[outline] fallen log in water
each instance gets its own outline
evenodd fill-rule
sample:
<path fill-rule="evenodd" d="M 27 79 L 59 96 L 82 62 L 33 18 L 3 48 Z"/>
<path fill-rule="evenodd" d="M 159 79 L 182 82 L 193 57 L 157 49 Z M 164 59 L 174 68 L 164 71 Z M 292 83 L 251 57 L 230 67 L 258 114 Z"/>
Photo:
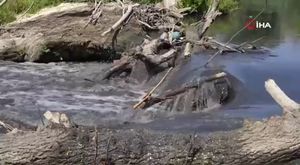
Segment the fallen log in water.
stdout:
<path fill-rule="evenodd" d="M 80 164 L 83 162 L 86 164 L 212 164 L 249 165 L 272 164 L 285 162 L 299 158 L 300 144 L 300 133 L 298 129 L 300 125 L 299 119 L 299 105 L 287 97 L 273 81 L 266 81 L 266 88 L 279 104 L 284 107 L 283 111 L 286 112 L 282 117 L 272 117 L 267 120 L 255 122 L 247 121 L 242 128 L 231 131 L 219 133 L 212 133 L 208 135 L 198 134 L 165 133 L 147 130 L 129 129 L 114 130 L 102 128 L 95 131 L 95 128 L 81 127 L 83 126 L 67 128 L 56 122 L 57 126 L 41 128 L 36 131 L 22 131 L 11 134 L 1 135 L 0 142 L 0 164 L 28 164 L 32 165 L 39 164 Z"/>
<path fill-rule="evenodd" d="M 174 101 L 175 99 L 176 101 L 176 97 L 184 95 L 188 96 L 191 89 L 195 90 L 192 92 L 193 94 L 192 98 L 191 96 L 189 102 L 193 102 L 195 103 L 202 99 L 204 100 L 209 99 L 209 96 L 202 96 L 196 93 L 201 92 L 202 92 L 201 87 L 204 83 L 212 81 L 226 77 L 226 73 L 222 72 L 211 76 L 203 78 L 198 81 L 194 82 L 191 83 L 193 84 L 188 84 L 183 86 L 179 88 L 168 90 L 170 91 L 162 92 L 159 96 L 153 97 L 149 96 L 147 100 L 146 98 L 143 102 L 144 102 L 143 106 L 140 106 L 140 108 L 146 108 L 158 103 L 163 102 L 169 99 Z M 226 91 L 228 94 L 229 89 L 227 89 Z M 230 85 L 231 84 L 227 84 L 229 88 Z M 225 96 L 223 97 L 227 97 L 229 96 Z M 225 82 L 229 83 L 228 81 Z M 218 93 L 217 91 L 215 94 Z M 198 92 L 196 91 L 199 90 Z M 226 98 L 221 98 L 224 99 Z"/>

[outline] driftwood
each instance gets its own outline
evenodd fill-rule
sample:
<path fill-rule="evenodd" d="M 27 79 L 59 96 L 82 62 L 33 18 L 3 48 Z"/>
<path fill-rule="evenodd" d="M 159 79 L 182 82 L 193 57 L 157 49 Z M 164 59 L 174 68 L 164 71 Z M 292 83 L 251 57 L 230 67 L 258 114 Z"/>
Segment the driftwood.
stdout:
<path fill-rule="evenodd" d="M 207 12 L 203 18 L 200 26 L 198 32 L 198 36 L 200 40 L 201 40 L 204 35 L 208 29 L 211 24 L 213 23 L 217 16 L 221 15 L 221 12 L 218 11 L 218 7 L 220 2 L 220 0 L 213 0 L 211 3 L 211 4 Z"/>
<path fill-rule="evenodd" d="M 299 107 L 285 95 L 273 81 L 266 81 L 266 88 L 282 107 L 289 111 L 281 117 L 273 117 L 267 120 L 257 122 L 247 121 L 242 128 L 236 130 L 219 133 L 212 133 L 208 135 L 193 133 L 165 133 L 147 130 L 129 129 L 98 129 L 85 127 L 71 128 L 60 127 L 42 128 L 36 131 L 24 131 L 20 133 L 1 135 L 0 142 L 0 164 L 28 164 L 32 165 L 39 164 L 80 164 L 83 162 L 86 164 L 190 164 L 211 164 L 250 165 L 273 164 L 282 163 L 299 158 L 300 150 L 299 113 Z M 289 116 L 290 112 L 295 116 Z"/>
<path fill-rule="evenodd" d="M 297 103 L 288 97 L 277 85 L 274 81 L 275 80 L 270 79 L 265 82 L 265 87 L 267 91 L 272 97 L 281 107 L 284 111 L 285 113 L 290 112 L 288 113 L 293 113 L 292 111 L 296 109 L 300 110 L 300 104 Z"/>
<path fill-rule="evenodd" d="M 139 5 L 137 4 L 133 5 L 128 5 L 128 7 L 126 13 L 124 13 L 122 17 L 113 25 L 106 31 L 101 34 L 103 36 L 104 36 L 109 33 L 119 28 L 122 24 L 124 22 L 129 18 L 133 11 L 133 9 L 136 5 L 137 6 Z"/>
<path fill-rule="evenodd" d="M 172 99 L 176 96 L 183 93 L 188 91 L 190 89 L 195 88 L 199 88 L 203 83 L 211 81 L 222 78 L 226 76 L 226 73 L 222 72 L 220 73 L 218 73 L 209 77 L 204 78 L 199 81 L 198 81 L 195 83 L 190 84 L 182 86 L 182 87 L 172 90 L 167 91 L 159 96 L 155 97 L 150 97 L 146 100 L 144 101 L 145 103 L 143 107 L 139 107 L 142 108 L 147 108 L 155 104 L 159 103 L 168 99 Z"/>
<path fill-rule="evenodd" d="M 134 48 L 129 51 L 131 53 L 123 55 L 119 62 L 115 64 L 104 74 L 103 79 L 110 79 L 113 75 L 117 75 L 125 71 L 126 70 L 128 70 L 134 66 L 136 62 L 136 60 L 139 60 L 143 62 L 147 67 L 151 68 L 150 72 L 152 71 L 156 72 L 156 68 L 158 68 L 159 72 L 170 67 L 168 63 L 170 61 L 171 61 L 177 57 L 175 56 L 179 53 L 178 52 L 177 48 L 172 47 L 174 46 L 165 38 L 168 38 L 168 35 L 164 37 L 159 39 L 154 39 L 150 41 L 146 39 L 145 40 L 141 45 Z M 163 53 L 159 53 L 163 50 L 167 51 Z M 162 33 L 165 34 L 167 33 Z"/>

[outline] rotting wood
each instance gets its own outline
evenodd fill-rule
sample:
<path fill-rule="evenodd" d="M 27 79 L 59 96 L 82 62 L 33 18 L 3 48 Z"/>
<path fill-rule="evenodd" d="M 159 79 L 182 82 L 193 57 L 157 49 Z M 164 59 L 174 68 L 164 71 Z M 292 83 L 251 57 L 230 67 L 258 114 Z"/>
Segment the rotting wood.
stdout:
<path fill-rule="evenodd" d="M 149 100 L 149 98 L 162 83 L 164 82 L 166 78 L 173 68 L 172 66 L 171 69 L 170 67 L 166 73 L 158 83 L 155 87 L 146 94 L 141 101 L 134 105 L 133 108 L 136 109 L 140 107 L 148 98 Z"/>
<path fill-rule="evenodd" d="M 182 86 L 182 87 L 172 90 L 167 91 L 159 96 L 155 97 L 150 97 L 146 100 L 144 101 L 145 103 L 143 107 L 139 107 L 142 108 L 148 108 L 148 107 L 166 100 L 168 99 L 172 99 L 175 96 L 183 93 L 190 89 L 194 88 L 198 88 L 205 82 L 207 82 L 222 78 L 226 76 L 226 74 L 225 72 L 221 72 L 216 74 L 202 79 L 196 83 L 191 84 Z"/>

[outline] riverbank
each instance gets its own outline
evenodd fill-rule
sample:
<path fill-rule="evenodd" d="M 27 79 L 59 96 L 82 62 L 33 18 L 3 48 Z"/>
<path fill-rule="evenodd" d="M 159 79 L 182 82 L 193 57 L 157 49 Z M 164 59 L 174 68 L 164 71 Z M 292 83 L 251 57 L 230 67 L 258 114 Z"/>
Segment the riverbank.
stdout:
<path fill-rule="evenodd" d="M 71 3 L 69 2 L 76 3 L 89 2 L 93 4 L 94 0 L 37 0 L 21 0 L 23 1 L 15 0 L 8 0 L 1 6 L 0 7 L 0 25 L 1 25 L 20 19 L 29 15 L 37 13 L 39 11 L 44 8 L 56 6 L 62 3 Z M 192 0 L 183 0 L 177 4 L 180 7 L 191 7 L 191 11 L 196 11 L 201 13 L 207 9 L 209 4 L 207 0 L 194 1 Z M 232 10 L 236 9 L 238 6 L 238 1 L 236 0 L 225 0 L 221 2 L 220 6 L 220 10 L 225 13 L 229 13 Z M 134 0 L 134 2 L 144 4 L 149 4 L 147 5 L 161 3 L 162 0 Z M 5 0 L 3 0 L 4 3 Z"/>
<path fill-rule="evenodd" d="M 1 134 L 0 145 L 0 163 L 23 164 L 104 164 L 250 164 L 282 163 L 297 158 L 299 154 L 298 105 L 287 98 L 272 80 L 265 81 L 270 77 L 263 77 L 263 82 L 258 84 L 262 89 L 264 81 L 266 90 L 283 108 L 283 117 L 272 117 L 262 121 L 250 121 L 240 117 L 230 120 L 231 116 L 222 119 L 217 116 L 219 109 L 226 115 L 226 110 L 220 109 L 237 99 L 244 99 L 239 94 L 247 91 L 242 86 L 245 80 L 232 74 L 229 67 L 235 67 L 235 59 L 246 60 L 241 71 L 240 67 L 234 68 L 239 72 L 246 70 L 255 75 L 249 67 L 254 57 L 268 58 L 269 54 L 262 51 L 261 47 L 250 42 L 245 44 L 225 44 L 218 38 L 207 36 L 207 30 L 219 14 L 218 7 L 219 0 L 214 0 L 210 8 L 203 17 L 194 35 L 196 42 L 189 37 L 182 24 L 182 12 L 134 4 L 113 4 L 117 7 L 107 13 L 109 6 L 96 4 L 88 12 L 77 9 L 44 15 L 8 26 L 1 33 L 2 43 L 11 56 L 18 54 L 30 58 L 24 60 L 47 63 L 18 63 L 1 61 L 0 78 L 2 85 L 0 101 L 3 114 L 23 122 L 18 122 L 5 118 L 1 124 L 6 134 Z M 120 48 L 120 40 L 128 43 L 128 35 L 122 40 L 124 34 L 138 26 L 142 33 L 133 35 L 133 41 L 138 36 L 145 39 L 141 42 L 130 45 L 128 50 L 121 50 L 121 56 L 112 62 L 76 63 L 69 62 L 51 63 L 52 59 L 71 61 L 74 57 L 82 56 L 82 52 L 75 54 L 79 50 L 87 53 L 90 47 L 76 42 L 86 36 L 99 46 L 106 45 L 111 48 Z M 31 41 L 37 32 L 42 33 L 37 36 L 37 41 L 42 41 L 44 51 L 38 51 L 38 58 L 31 58 L 30 46 L 25 49 L 15 49 L 14 44 L 20 47 L 25 45 L 41 46 Z M 38 127 L 28 127 L 26 122 L 32 120 L 40 120 Z M 284 104 L 291 101 L 293 106 Z M 67 45 L 63 45 L 67 41 L 71 41 Z M 21 128 L 18 124 L 25 125 Z M 187 114 L 193 117 L 183 116 Z M 212 52 L 217 54 L 212 56 Z M 99 48 L 98 53 L 102 52 Z"/>

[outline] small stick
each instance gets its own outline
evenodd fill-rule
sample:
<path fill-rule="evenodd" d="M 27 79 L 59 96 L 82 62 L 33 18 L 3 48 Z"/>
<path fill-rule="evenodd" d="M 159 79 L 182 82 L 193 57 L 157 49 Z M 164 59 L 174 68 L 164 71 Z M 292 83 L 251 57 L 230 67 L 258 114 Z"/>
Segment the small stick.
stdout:
<path fill-rule="evenodd" d="M 32 8 L 35 2 L 36 1 L 32 1 L 31 5 L 30 6 L 19 18 L 20 19 L 25 16 L 28 11 Z M 1 5 L 0 4 L 0 6 L 1 6 Z"/>
<path fill-rule="evenodd" d="M 0 3 L 0 7 L 4 5 L 7 1 L 8 0 L 2 0 Z"/>
<path fill-rule="evenodd" d="M 144 96 L 142 100 L 133 106 L 134 109 L 136 109 L 140 107 L 154 92 L 164 81 L 173 68 L 172 66 L 170 69 L 169 67 L 169 69 L 160 81 L 153 89 Z"/>
<path fill-rule="evenodd" d="M 150 29 L 154 30 L 155 29 L 159 29 L 154 27 L 153 27 L 147 23 L 140 20 L 137 20 L 138 22 L 147 27 Z"/>

